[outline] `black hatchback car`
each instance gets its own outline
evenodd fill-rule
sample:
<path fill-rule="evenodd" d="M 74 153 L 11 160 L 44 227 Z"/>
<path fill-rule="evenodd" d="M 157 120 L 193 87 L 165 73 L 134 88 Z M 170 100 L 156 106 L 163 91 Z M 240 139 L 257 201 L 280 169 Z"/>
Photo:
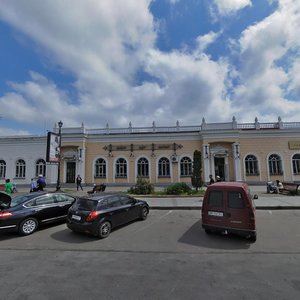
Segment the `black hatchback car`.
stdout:
<path fill-rule="evenodd" d="M 137 219 L 145 220 L 149 212 L 149 207 L 146 201 L 136 199 L 126 195 L 116 194 L 105 195 L 77 199 L 70 209 L 67 218 L 67 227 L 73 231 L 78 232 L 88 233 L 100 238 L 104 238 L 108 236 L 113 228 L 119 226 Z"/>
<path fill-rule="evenodd" d="M 28 235 L 33 233 L 42 224 L 43 224 L 66 219 L 68 210 L 76 199 L 77 198 L 62 192 L 35 192 L 30 194 L 20 195 L 12 198 L 8 195 L 4 193 L 0 193 L 0 233 L 6 231 L 17 231 L 22 235 Z"/>

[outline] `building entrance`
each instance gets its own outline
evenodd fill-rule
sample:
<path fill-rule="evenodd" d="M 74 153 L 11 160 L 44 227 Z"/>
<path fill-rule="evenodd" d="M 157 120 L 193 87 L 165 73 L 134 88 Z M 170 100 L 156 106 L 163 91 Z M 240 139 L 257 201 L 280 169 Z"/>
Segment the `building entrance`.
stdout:
<path fill-rule="evenodd" d="M 215 172 L 215 177 L 217 176 L 221 176 L 220 177 L 223 182 L 226 178 L 225 177 L 225 158 L 223 157 L 216 157 L 214 158 Z"/>
<path fill-rule="evenodd" d="M 66 183 L 75 183 L 76 173 L 76 163 L 74 162 L 67 162 L 66 169 Z"/>

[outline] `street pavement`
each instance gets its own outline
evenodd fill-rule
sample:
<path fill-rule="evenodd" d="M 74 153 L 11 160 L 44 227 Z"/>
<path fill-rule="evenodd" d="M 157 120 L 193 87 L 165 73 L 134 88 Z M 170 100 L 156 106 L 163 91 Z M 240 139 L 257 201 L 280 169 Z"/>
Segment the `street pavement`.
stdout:
<path fill-rule="evenodd" d="M 260 186 L 250 186 L 251 194 L 258 194 L 258 199 L 254 199 L 256 209 L 268 209 L 272 210 L 279 209 L 300 209 L 300 195 L 296 196 L 279 194 L 267 194 L 266 190 L 266 186 L 262 185 Z M 141 195 L 137 195 L 136 198 L 146 200 L 151 208 L 152 209 L 167 209 L 165 210 L 174 209 L 172 210 L 179 209 L 201 209 L 203 197 L 195 196 L 160 196 L 162 197 L 155 196 Z M 83 191 L 77 191 L 75 185 L 68 185 L 66 186 L 62 186 L 62 191 L 63 191 L 79 196 L 87 196 L 87 191 L 91 190 L 93 187 L 83 186 Z M 104 192 L 122 192 L 127 191 L 128 188 L 122 187 L 112 187 L 108 186 Z M 18 193 L 23 193 L 28 192 L 28 187 L 18 187 Z M 46 188 L 46 190 L 55 191 L 55 186 Z"/>

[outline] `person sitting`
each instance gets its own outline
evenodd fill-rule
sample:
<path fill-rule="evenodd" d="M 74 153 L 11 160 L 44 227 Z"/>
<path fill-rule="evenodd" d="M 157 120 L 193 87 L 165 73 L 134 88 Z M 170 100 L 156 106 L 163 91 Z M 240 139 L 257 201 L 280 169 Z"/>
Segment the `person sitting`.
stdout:
<path fill-rule="evenodd" d="M 34 192 L 38 190 L 37 187 L 37 183 L 34 177 L 33 179 L 32 177 L 31 181 L 31 185 L 30 192 Z"/>
<path fill-rule="evenodd" d="M 278 193 L 282 192 L 283 186 L 282 182 L 280 180 L 276 180 L 276 184 L 277 192 Z"/>

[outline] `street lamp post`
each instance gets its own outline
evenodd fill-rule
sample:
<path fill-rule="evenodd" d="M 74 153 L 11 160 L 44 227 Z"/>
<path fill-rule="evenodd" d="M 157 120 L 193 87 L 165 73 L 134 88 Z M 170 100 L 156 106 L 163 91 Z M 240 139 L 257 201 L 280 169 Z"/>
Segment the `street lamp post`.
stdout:
<path fill-rule="evenodd" d="M 57 180 L 56 191 L 60 191 L 61 190 L 60 179 L 60 173 L 61 157 L 61 130 L 63 123 L 64 122 L 60 121 L 58 122 L 59 130 L 59 152 L 58 169 Z"/>

